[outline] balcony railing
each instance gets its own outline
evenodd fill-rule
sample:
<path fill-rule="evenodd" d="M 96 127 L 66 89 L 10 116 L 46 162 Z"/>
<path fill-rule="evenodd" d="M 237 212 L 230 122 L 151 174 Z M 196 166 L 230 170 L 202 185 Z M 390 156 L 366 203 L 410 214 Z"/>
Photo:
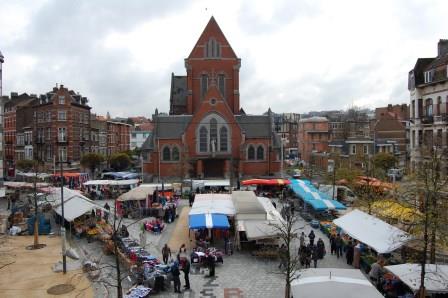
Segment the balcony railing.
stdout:
<path fill-rule="evenodd" d="M 437 123 L 443 123 L 448 122 L 448 115 L 446 114 L 441 114 L 443 115 L 438 115 L 434 116 L 434 122 Z"/>
<path fill-rule="evenodd" d="M 434 117 L 432 116 L 424 116 L 423 118 L 422 116 L 421 122 L 424 124 L 432 124 L 434 121 Z"/>

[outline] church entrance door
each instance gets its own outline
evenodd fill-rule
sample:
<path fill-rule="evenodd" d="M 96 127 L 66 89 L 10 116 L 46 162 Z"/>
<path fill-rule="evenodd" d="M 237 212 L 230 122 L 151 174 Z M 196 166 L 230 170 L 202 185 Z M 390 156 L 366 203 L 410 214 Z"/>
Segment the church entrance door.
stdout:
<path fill-rule="evenodd" d="M 208 160 L 203 160 L 204 166 L 204 177 L 207 178 L 223 178 L 224 176 L 224 170 L 225 160 L 223 159 L 206 159 Z"/>

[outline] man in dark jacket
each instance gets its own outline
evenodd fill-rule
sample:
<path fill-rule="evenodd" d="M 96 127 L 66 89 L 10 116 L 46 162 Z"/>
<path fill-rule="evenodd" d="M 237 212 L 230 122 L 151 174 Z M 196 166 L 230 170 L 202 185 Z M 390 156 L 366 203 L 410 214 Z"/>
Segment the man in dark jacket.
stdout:
<path fill-rule="evenodd" d="M 190 271 L 190 262 L 187 260 L 186 260 L 182 269 L 182 270 L 184 273 L 185 282 L 185 286 L 184 286 L 186 290 L 190 289 L 189 275 Z"/>
<path fill-rule="evenodd" d="M 346 256 L 348 266 L 353 264 L 354 254 L 354 247 L 352 241 L 350 241 L 348 245 L 346 247 Z"/>
<path fill-rule="evenodd" d="M 180 288 L 181 284 L 180 279 L 180 272 L 177 261 L 176 263 L 175 261 L 171 269 L 172 277 L 173 275 L 174 291 L 176 293 L 181 293 Z"/>
<path fill-rule="evenodd" d="M 337 258 L 342 257 L 343 240 L 342 239 L 340 235 L 341 234 L 338 234 L 335 240 L 335 242 L 336 254 Z"/>
<path fill-rule="evenodd" d="M 311 246 L 315 245 L 314 244 L 315 235 L 313 230 L 312 229 L 308 236 L 310 241 Z"/>

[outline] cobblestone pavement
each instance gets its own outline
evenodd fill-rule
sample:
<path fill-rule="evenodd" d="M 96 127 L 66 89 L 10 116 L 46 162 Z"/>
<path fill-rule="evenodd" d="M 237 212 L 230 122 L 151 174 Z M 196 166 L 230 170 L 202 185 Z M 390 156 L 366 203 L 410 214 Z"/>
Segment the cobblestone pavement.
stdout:
<path fill-rule="evenodd" d="M 225 256 L 224 264 L 216 266 L 216 278 L 208 278 L 201 272 L 195 272 L 193 266 L 190 278 L 191 290 L 176 294 L 172 285 L 166 291 L 153 296 L 162 298 L 169 297 L 217 297 L 231 298 L 248 297 L 284 297 L 284 278 L 278 269 L 278 261 L 260 259 L 252 256 L 247 252 L 236 252 L 231 256 Z M 329 253 L 329 239 L 318 229 L 313 229 L 300 216 L 295 226 L 304 231 L 307 236 L 312 229 L 316 235 L 316 242 L 320 237 L 325 242 L 327 253 L 324 259 L 318 261 L 318 267 L 333 268 L 352 268 L 345 263 L 344 257 L 339 259 Z M 161 259 L 161 247 L 168 242 L 177 222 L 176 220 L 173 224 L 168 224 L 165 230 L 158 236 L 146 231 L 147 241 L 146 249 Z M 96 242 L 89 244 L 85 241 L 81 241 L 80 246 L 92 257 L 101 255 L 100 244 Z M 96 283 L 95 288 L 98 297 L 115 297 L 115 291 Z M 135 224 L 128 227 L 131 237 L 139 242 L 140 224 Z M 294 242 L 292 252 L 298 253 L 298 240 Z M 103 261 L 109 263 L 114 260 L 111 256 L 103 257 Z M 123 223 L 128 225 L 136 220 L 123 219 Z M 182 201 L 178 212 L 187 205 L 187 201 Z M 109 279 L 113 276 L 114 272 L 105 272 Z M 182 289 L 184 284 L 183 272 L 181 278 Z M 124 287 L 127 288 L 131 285 L 125 281 Z M 172 247 L 173 252 L 179 248 Z M 279 203 L 276 208 L 281 208 Z M 98 203 L 104 205 L 104 201 Z"/>

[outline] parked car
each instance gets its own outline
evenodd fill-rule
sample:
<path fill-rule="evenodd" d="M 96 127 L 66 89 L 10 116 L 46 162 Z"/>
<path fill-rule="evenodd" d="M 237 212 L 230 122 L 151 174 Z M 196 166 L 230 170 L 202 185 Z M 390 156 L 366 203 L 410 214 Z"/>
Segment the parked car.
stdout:
<path fill-rule="evenodd" d="M 319 221 L 314 219 L 314 220 L 311 221 L 310 224 L 312 228 L 318 228 L 320 227 L 320 223 Z"/>
<path fill-rule="evenodd" d="M 388 170 L 387 175 L 390 179 L 392 181 L 398 181 L 402 179 L 404 174 L 402 173 L 404 172 L 403 169 L 393 168 L 392 168 Z"/>

